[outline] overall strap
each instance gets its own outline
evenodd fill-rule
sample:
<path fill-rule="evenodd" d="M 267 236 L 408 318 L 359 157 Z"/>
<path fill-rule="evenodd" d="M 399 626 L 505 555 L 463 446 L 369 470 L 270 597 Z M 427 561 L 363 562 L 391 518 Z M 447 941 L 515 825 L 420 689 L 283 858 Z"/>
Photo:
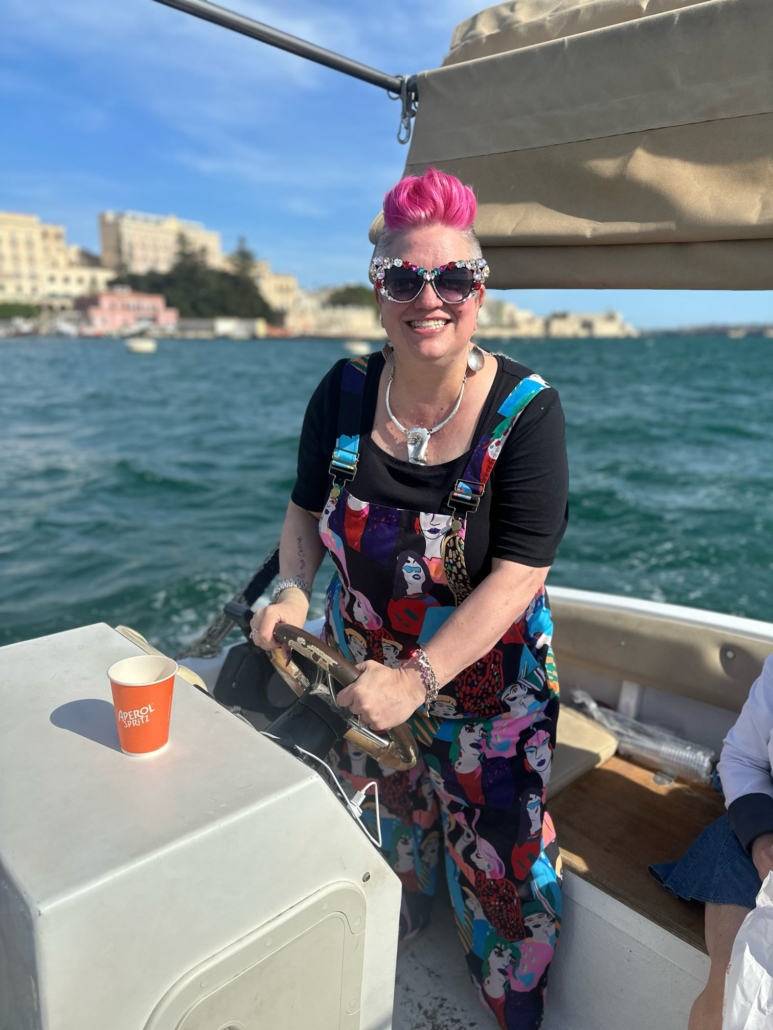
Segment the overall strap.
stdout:
<path fill-rule="evenodd" d="M 357 357 L 349 360 L 344 367 L 342 376 L 337 429 L 337 437 L 329 469 L 333 482 L 332 495 L 337 496 L 346 483 L 354 479 L 359 458 L 359 446 L 365 383 L 369 357 Z"/>
<path fill-rule="evenodd" d="M 520 382 L 502 402 L 497 413 L 503 417 L 492 432 L 484 432 L 474 449 L 462 476 L 455 484 L 446 503 L 458 519 L 461 511 L 463 515 L 476 511 L 505 441 L 525 408 L 538 394 L 549 386 L 539 375 L 533 374 Z"/>

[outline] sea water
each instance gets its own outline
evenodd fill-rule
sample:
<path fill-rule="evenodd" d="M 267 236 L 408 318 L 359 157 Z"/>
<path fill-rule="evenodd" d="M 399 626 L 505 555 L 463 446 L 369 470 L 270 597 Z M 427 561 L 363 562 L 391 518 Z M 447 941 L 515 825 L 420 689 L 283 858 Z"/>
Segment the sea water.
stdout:
<path fill-rule="evenodd" d="M 340 341 L 160 341 L 156 355 L 130 354 L 121 341 L 25 339 L 0 341 L 0 645 L 97 621 L 133 626 L 161 649 L 173 654 L 198 633 L 248 577 L 277 539 L 294 479 L 299 433 L 307 400 L 326 370 L 344 354 Z M 488 343 L 538 372 L 559 390 L 566 415 L 571 477 L 570 523 L 548 582 L 773 620 L 773 340 L 662 337 L 637 339 Z M 319 574 L 313 609 L 321 611 L 325 576 Z"/>

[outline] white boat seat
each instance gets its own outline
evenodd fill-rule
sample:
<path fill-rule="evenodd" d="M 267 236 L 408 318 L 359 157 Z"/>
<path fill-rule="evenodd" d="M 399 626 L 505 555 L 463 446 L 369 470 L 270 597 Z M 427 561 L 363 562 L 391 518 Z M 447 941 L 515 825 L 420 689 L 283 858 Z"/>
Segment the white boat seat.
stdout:
<path fill-rule="evenodd" d="M 773 635 L 770 623 L 660 603 L 558 587 L 550 590 L 551 611 L 555 625 L 554 649 L 561 681 L 571 680 L 571 669 L 578 669 L 618 681 L 628 681 L 739 713 L 751 687 L 773 649 Z"/>
<path fill-rule="evenodd" d="M 617 747 L 617 739 L 611 732 L 589 718 L 568 707 L 563 707 L 559 715 L 556 750 L 554 755 L 551 776 L 547 791 L 548 799 L 555 796 L 579 778 L 605 762 L 615 754 Z"/>

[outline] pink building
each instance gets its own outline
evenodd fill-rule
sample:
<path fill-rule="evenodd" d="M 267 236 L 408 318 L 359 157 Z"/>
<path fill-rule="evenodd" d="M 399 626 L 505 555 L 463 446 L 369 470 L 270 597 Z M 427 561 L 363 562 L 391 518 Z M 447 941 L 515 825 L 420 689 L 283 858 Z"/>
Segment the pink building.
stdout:
<path fill-rule="evenodd" d="M 177 309 L 167 308 L 165 298 L 161 295 L 146 294 L 135 292 L 128 288 L 119 286 L 93 296 L 80 299 L 76 306 L 85 313 L 89 330 L 93 333 L 99 335 L 118 333 L 126 329 L 143 328 L 175 329 L 179 315 Z"/>

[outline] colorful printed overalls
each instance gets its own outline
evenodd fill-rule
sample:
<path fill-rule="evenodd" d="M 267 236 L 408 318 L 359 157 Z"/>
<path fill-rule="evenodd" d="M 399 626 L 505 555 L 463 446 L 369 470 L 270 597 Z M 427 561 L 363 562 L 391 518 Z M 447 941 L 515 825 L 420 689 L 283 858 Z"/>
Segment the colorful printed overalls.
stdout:
<path fill-rule="evenodd" d="M 358 788 L 377 777 L 384 853 L 404 885 L 401 933 L 408 938 L 428 924 L 434 893 L 442 831 L 448 881 L 457 925 L 472 977 L 485 1003 L 505 1030 L 531 1030 L 541 1025 L 547 974 L 561 920 L 558 847 L 545 803 L 558 716 L 558 684 L 550 648 L 552 625 L 543 590 L 497 645 L 443 688 L 428 717 L 421 708 L 409 721 L 424 757 L 411 772 L 395 773 L 346 744 L 337 762 L 339 775 Z M 426 642 L 473 589 L 463 560 L 467 513 L 476 509 L 503 445 L 524 407 L 547 385 L 537 377 L 523 379 L 497 410 L 502 421 L 478 441 L 463 475 L 448 497 L 449 514 L 387 508 L 356 497 L 347 487 L 356 477 L 367 358 L 349 361 L 343 371 L 338 437 L 330 469 L 334 484 L 320 520 L 320 535 L 338 570 L 327 593 L 325 638 L 355 664 L 370 658 L 396 668 L 417 642 Z"/>

